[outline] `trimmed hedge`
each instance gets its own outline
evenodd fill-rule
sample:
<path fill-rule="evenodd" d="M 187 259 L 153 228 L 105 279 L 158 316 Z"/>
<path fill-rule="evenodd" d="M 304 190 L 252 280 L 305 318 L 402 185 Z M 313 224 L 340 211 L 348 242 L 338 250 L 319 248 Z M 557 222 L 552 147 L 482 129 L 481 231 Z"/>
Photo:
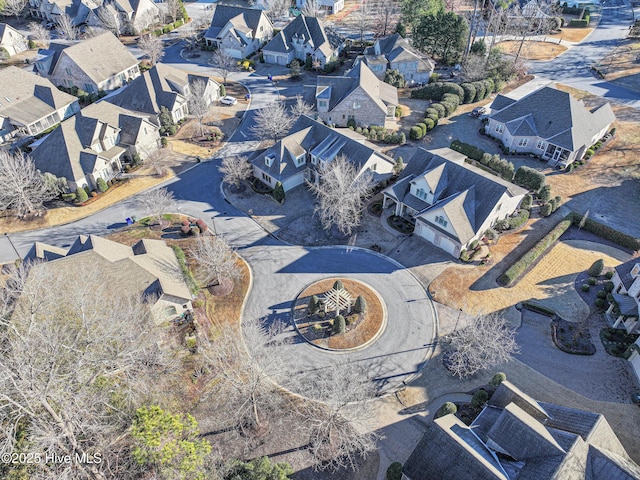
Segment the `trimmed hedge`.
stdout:
<path fill-rule="evenodd" d="M 625 234 L 591 219 L 592 218 L 587 218 L 581 228 L 613 242 L 619 245 L 632 250 L 640 250 L 640 240 L 630 235 Z M 573 212 L 573 225 L 579 225 L 584 217 L 580 214 Z"/>
<path fill-rule="evenodd" d="M 437 101 L 440 101 L 447 92 L 458 96 L 461 102 L 464 98 L 464 92 L 461 86 L 451 82 L 435 82 L 429 84 L 424 87 L 417 89 L 411 91 L 411 98 L 426 99 Z"/>
<path fill-rule="evenodd" d="M 451 143 L 450 148 L 461 153 L 474 160 L 480 161 L 483 157 L 484 151 L 479 148 L 469 144 L 460 141 L 456 139 Z"/>
<path fill-rule="evenodd" d="M 550 317 L 554 317 L 557 315 L 555 311 L 543 305 L 530 301 L 525 301 L 521 303 L 522 307 L 532 311 L 546 315 Z"/>
<path fill-rule="evenodd" d="M 570 214 L 562 220 L 544 237 L 532 248 L 519 259 L 503 274 L 497 280 L 500 285 L 505 286 L 512 286 L 533 263 L 544 254 L 573 223 L 573 216 Z"/>
<path fill-rule="evenodd" d="M 525 166 L 521 166 L 516 170 L 514 178 L 515 183 L 526 188 L 535 192 L 537 192 L 545 185 L 546 181 L 545 175 L 532 168 Z"/>
<path fill-rule="evenodd" d="M 415 126 L 410 128 L 409 136 L 411 140 L 419 140 L 423 136 L 421 127 Z"/>
<path fill-rule="evenodd" d="M 589 20 L 585 19 L 579 20 L 574 19 L 569 22 L 569 27 L 580 28 L 584 28 L 588 27 L 589 23 Z"/>
<path fill-rule="evenodd" d="M 525 223 L 529 219 L 530 211 L 522 208 L 518 213 L 518 214 L 514 216 L 507 219 L 508 224 L 510 229 L 515 229 L 519 227 Z"/>

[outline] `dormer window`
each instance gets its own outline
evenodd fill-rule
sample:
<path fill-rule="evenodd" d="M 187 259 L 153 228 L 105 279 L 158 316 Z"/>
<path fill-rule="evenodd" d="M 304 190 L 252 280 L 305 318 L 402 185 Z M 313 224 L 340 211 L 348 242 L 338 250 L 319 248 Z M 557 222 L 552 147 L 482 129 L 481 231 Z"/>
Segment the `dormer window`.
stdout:
<path fill-rule="evenodd" d="M 302 154 L 297 157 L 296 156 L 295 163 L 296 167 L 300 167 L 300 166 L 305 164 L 305 154 Z"/>
<path fill-rule="evenodd" d="M 264 157 L 265 161 L 265 165 L 268 167 L 270 167 L 272 166 L 275 159 L 275 155 L 273 154 L 269 154 Z"/>
<path fill-rule="evenodd" d="M 355 109 L 359 109 L 361 108 L 361 104 L 358 100 L 354 101 L 352 106 L 354 110 Z"/>
<path fill-rule="evenodd" d="M 447 227 L 448 223 L 444 216 L 436 216 L 435 219 L 436 223 L 437 223 L 443 226 L 443 227 Z"/>
<path fill-rule="evenodd" d="M 640 275 L 640 263 L 636 263 L 638 264 L 635 264 L 631 271 L 631 275 L 632 277 L 636 277 Z"/>

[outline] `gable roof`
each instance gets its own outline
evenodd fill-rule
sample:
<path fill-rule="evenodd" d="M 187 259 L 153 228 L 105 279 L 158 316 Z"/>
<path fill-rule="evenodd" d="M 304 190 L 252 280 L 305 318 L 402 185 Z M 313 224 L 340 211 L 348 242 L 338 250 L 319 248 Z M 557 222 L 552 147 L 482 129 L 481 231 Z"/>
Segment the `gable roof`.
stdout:
<path fill-rule="evenodd" d="M 333 49 L 337 48 L 339 44 L 331 44 L 332 39 L 336 42 L 338 37 L 334 35 L 330 37 L 327 34 L 321 21 L 315 17 L 311 17 L 300 14 L 282 30 L 275 35 L 272 39 L 262 50 L 283 53 L 287 53 L 294 49 L 293 43 L 293 39 L 303 39 L 303 44 L 308 45 L 314 52 L 320 50 L 327 59 L 331 56 Z"/>
<path fill-rule="evenodd" d="M 11 26 L 5 23 L 0 23 L 0 45 L 7 43 L 11 36 L 16 35 L 20 37 L 23 41 L 26 40 L 26 36 Z M 12 41 L 9 45 L 13 45 Z"/>
<path fill-rule="evenodd" d="M 634 277 L 630 274 L 636 264 L 640 264 L 640 259 L 635 258 L 630 260 L 615 267 L 616 272 L 620 278 L 623 285 L 624 285 L 626 290 L 630 289 L 637 277 Z"/>
<path fill-rule="evenodd" d="M 183 301 L 190 301 L 191 294 L 183 279 L 177 259 L 172 249 L 162 240 L 143 239 L 131 247 L 94 235 L 80 235 L 63 255 L 49 261 L 52 266 L 73 272 L 82 271 L 83 266 L 96 264 L 101 266 L 101 271 L 106 281 L 128 291 L 137 292 L 143 295 L 169 295 Z M 45 247 L 40 246 L 40 251 L 61 250 L 47 245 Z M 45 259 L 36 255 L 34 258 Z"/>
<path fill-rule="evenodd" d="M 464 245 L 475 236 L 504 194 L 511 197 L 525 194 L 526 190 L 499 177 L 490 174 L 465 162 L 465 156 L 448 148 L 443 148 L 430 151 L 418 147 L 396 184 L 383 190 L 386 194 L 409 206 L 418 212 L 415 216 L 416 220 L 424 222 L 435 228 L 439 227 L 426 220 L 426 213 L 434 209 L 443 209 L 456 233 L 452 238 Z M 411 184 L 419 180 L 424 180 L 429 187 L 435 201 L 430 205 L 410 193 Z M 451 237 L 450 233 L 440 229 L 442 233 Z"/>
<path fill-rule="evenodd" d="M 136 66 L 138 61 L 120 41 L 112 33 L 108 31 L 94 37 L 71 44 L 59 42 L 51 42 L 49 50 L 60 51 L 52 63 L 50 74 L 54 72 L 61 56 L 65 55 L 70 59 L 96 84 L 100 84 L 114 75 Z"/>
<path fill-rule="evenodd" d="M 395 62 L 400 63 L 414 61 L 418 61 L 418 71 L 426 71 L 433 70 L 435 63 L 431 58 L 420 53 L 412 47 L 408 41 L 397 33 L 386 37 L 378 39 L 374 45 L 366 48 L 363 53 L 366 63 L 380 63 L 382 57 L 390 62 Z"/>
<path fill-rule="evenodd" d="M 211 38 L 215 39 L 228 23 L 231 22 L 234 28 L 247 32 L 252 31 L 255 38 L 256 29 L 260 21 L 264 14 L 262 9 L 247 8 L 228 5 L 217 4 L 215 8 L 210 27 L 205 34 L 205 38 Z M 266 16 L 263 17 L 268 20 Z"/>
<path fill-rule="evenodd" d="M 290 130 L 289 134 L 267 150 L 259 153 L 251 159 L 251 163 L 277 180 L 282 182 L 304 169 L 304 165 L 296 167 L 294 162 L 296 157 L 308 152 L 322 159 L 331 160 L 339 155 L 344 155 L 360 171 L 370 158 L 375 157 L 381 161 L 393 164 L 393 160 L 377 151 L 365 142 L 365 137 L 354 133 L 349 136 L 312 119 L 306 116 L 301 116 Z M 264 156 L 273 155 L 274 160 L 271 166 L 267 166 L 264 161 Z"/>
<path fill-rule="evenodd" d="M 469 427 L 465 425 L 452 414 L 436 419 L 405 464 L 403 471 L 410 480 L 458 480 L 462 478 L 537 480 L 552 478 L 566 480 L 625 480 L 640 479 L 640 467 L 631 460 L 603 416 L 598 414 L 541 402 L 539 406 L 549 414 L 548 420 L 536 419 L 512 401 L 503 407 L 497 406 L 509 397 L 526 404 L 537 403 L 506 380 L 498 388 L 488 404 Z"/>
<path fill-rule="evenodd" d="M 329 110 L 331 110 L 359 87 L 369 96 L 379 109 L 386 113 L 387 106 L 398 105 L 398 101 L 397 88 L 381 81 L 375 75 L 364 62 L 359 62 L 344 76 L 317 76 L 316 98 L 329 98 Z"/>
<path fill-rule="evenodd" d="M 106 101 L 99 101 L 84 108 L 81 112 L 82 116 L 101 120 L 120 129 L 120 143 L 128 145 L 136 145 L 139 134 L 144 126 L 153 129 L 159 129 L 159 127 L 152 123 L 147 115 L 131 111 Z"/>
<path fill-rule="evenodd" d="M 57 110 L 77 102 L 77 98 L 59 90 L 48 80 L 13 66 L 8 67 L 0 70 L 0 116 L 6 117 L 21 125 L 28 125 L 53 113 Z"/>
<path fill-rule="evenodd" d="M 504 123 L 513 136 L 536 136 L 556 145 L 571 151 L 577 150 L 584 145 L 589 146 L 594 135 L 614 121 L 615 117 L 608 102 L 590 111 L 584 106 L 583 102 L 575 99 L 568 93 L 559 90 L 553 85 L 545 86 L 510 104 L 503 99 L 499 100 L 498 105 L 492 105 L 492 110 L 505 105 L 489 117 L 497 122 Z"/>

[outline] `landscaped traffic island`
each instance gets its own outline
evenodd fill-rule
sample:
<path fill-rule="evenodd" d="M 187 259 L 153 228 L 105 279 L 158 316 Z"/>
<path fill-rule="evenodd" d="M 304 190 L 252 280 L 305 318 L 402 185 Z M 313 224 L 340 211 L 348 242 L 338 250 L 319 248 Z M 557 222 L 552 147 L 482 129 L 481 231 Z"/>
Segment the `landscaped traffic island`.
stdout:
<path fill-rule="evenodd" d="M 309 343 L 322 348 L 334 350 L 347 350 L 360 348 L 374 341 L 382 332 L 386 323 L 386 310 L 380 296 L 371 287 L 353 279 L 329 278 L 311 284 L 298 295 L 294 303 L 292 314 L 297 332 Z"/>

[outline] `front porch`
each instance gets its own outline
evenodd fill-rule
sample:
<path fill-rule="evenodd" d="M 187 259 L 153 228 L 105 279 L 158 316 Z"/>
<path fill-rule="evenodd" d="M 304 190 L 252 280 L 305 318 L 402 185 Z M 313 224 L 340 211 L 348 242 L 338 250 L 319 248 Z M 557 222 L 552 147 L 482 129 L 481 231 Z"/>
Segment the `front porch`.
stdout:
<path fill-rule="evenodd" d="M 549 143 L 542 156 L 543 159 L 547 160 L 550 165 L 555 166 L 565 166 L 572 161 L 571 160 L 572 152 L 561 147 Z"/>
<path fill-rule="evenodd" d="M 605 317 L 609 325 L 613 328 L 624 330 L 629 334 L 634 333 L 640 333 L 640 325 L 637 305 L 633 299 L 627 295 L 613 294 L 614 298 L 605 313 Z"/>

